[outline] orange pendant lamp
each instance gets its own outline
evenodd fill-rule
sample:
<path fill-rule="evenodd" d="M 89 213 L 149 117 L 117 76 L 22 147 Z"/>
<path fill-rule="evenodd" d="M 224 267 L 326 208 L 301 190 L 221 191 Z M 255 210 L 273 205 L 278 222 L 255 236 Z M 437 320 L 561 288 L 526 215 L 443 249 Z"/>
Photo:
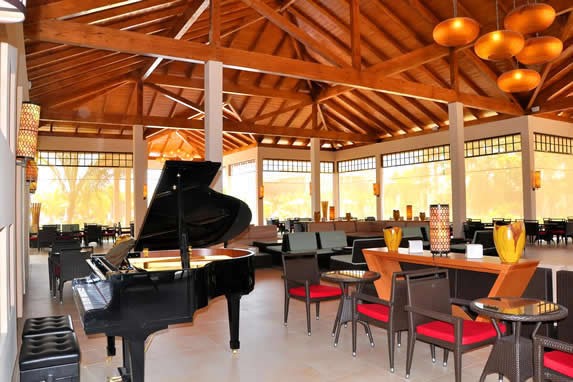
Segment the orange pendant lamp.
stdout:
<path fill-rule="evenodd" d="M 456 47 L 466 45 L 475 40 L 479 33 L 479 25 L 477 21 L 471 18 L 465 17 L 457 17 L 457 0 L 453 0 L 453 5 L 454 17 L 445 20 L 436 25 L 433 31 L 433 39 L 437 44 L 448 47 Z"/>
<path fill-rule="evenodd" d="M 540 76 L 538 72 L 530 69 L 523 69 L 519 69 L 511 70 L 500 75 L 497 81 L 498 87 L 505 92 L 509 93 L 524 92 L 530 91 L 538 86 L 540 82 Z"/>
<path fill-rule="evenodd" d="M 516 55 L 517 60 L 521 63 L 527 65 L 543 64 L 551 61 L 557 58 L 563 50 L 563 42 L 558 38 L 551 36 L 542 36 L 526 39 L 523 50 Z"/>
<path fill-rule="evenodd" d="M 507 14 L 504 20 L 504 24 L 505 28 L 511 30 L 519 32 L 523 34 L 527 34 L 540 32 L 548 28 L 552 24 L 555 19 L 556 15 L 554 8 L 547 4 L 541 3 L 533 3 L 529 4 L 525 4 L 519 7 L 515 8 Z"/>
<path fill-rule="evenodd" d="M 500 30 L 499 26 L 498 1 L 496 0 L 496 10 L 497 30 L 486 34 L 480 37 L 476 42 L 474 46 L 475 53 L 482 59 L 496 61 L 508 59 L 520 52 L 523 48 L 525 43 L 523 35 L 521 33 L 511 30 Z"/>

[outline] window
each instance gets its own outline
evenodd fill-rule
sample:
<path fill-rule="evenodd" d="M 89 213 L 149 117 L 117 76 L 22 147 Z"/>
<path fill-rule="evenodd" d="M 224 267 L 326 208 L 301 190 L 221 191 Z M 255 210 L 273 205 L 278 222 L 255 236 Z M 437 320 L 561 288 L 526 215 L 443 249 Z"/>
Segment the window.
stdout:
<path fill-rule="evenodd" d="M 337 211 L 338 216 L 344 216 L 349 212 L 353 218 L 363 218 L 376 215 L 376 196 L 373 195 L 372 188 L 372 184 L 376 182 L 376 157 L 367 157 L 337 162 L 337 166 L 339 174 L 339 211 Z"/>
<path fill-rule="evenodd" d="M 229 182 L 226 188 L 226 193 L 243 201 L 249 206 L 253 215 L 253 219 L 256 219 L 257 203 L 257 193 L 256 186 L 257 182 L 256 163 L 254 159 L 247 161 L 236 163 L 229 166 Z"/>

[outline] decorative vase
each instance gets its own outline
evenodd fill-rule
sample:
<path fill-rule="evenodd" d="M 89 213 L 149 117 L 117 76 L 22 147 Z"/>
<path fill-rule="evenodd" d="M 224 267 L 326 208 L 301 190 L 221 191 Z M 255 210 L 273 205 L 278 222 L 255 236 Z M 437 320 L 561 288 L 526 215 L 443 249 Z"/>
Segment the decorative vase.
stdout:
<path fill-rule="evenodd" d="M 324 221 L 328 220 L 327 219 L 328 207 L 329 202 L 327 201 L 321 201 L 322 219 Z"/>
<path fill-rule="evenodd" d="M 500 225 L 496 224 L 494 227 L 493 236 L 495 247 L 498 253 L 502 263 L 517 263 L 522 256 L 525 245 L 525 226 L 523 221 L 518 221 L 505 225 Z"/>
<path fill-rule="evenodd" d="M 388 227 L 383 230 L 384 240 L 389 252 L 394 252 L 398 250 L 402 237 L 402 229 L 399 227 Z"/>
<path fill-rule="evenodd" d="M 420 212 L 419 215 L 419 217 L 421 221 L 425 221 L 426 220 L 426 216 L 425 212 Z"/>
<path fill-rule="evenodd" d="M 314 222 L 320 222 L 321 215 L 320 211 L 315 211 L 313 217 L 314 215 Z"/>
<path fill-rule="evenodd" d="M 352 217 L 351 214 L 352 213 L 347 212 L 345 215 L 345 217 L 346 221 L 350 221 Z"/>
<path fill-rule="evenodd" d="M 336 220 L 335 219 L 335 208 L 334 206 L 330 206 L 329 209 L 329 219 L 332 221 Z"/>
<path fill-rule="evenodd" d="M 396 210 L 393 210 L 393 218 L 396 222 L 397 221 L 400 219 L 400 212 L 397 208 Z"/>

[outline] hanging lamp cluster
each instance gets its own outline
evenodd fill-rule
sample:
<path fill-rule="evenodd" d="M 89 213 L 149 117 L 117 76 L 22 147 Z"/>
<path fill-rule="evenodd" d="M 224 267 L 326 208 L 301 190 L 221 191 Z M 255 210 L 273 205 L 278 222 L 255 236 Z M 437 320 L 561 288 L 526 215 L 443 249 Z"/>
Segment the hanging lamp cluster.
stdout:
<path fill-rule="evenodd" d="M 556 12 L 550 5 L 534 1 L 517 7 L 514 0 L 514 9 L 505 16 L 504 23 L 504 29 L 500 29 L 498 0 L 495 1 L 497 29 L 478 38 L 474 45 L 474 50 L 477 56 L 485 60 L 498 61 L 515 58 L 520 63 L 524 65 L 535 65 L 547 63 L 557 58 L 563 50 L 563 43 L 560 39 L 550 36 L 539 36 L 538 34 L 548 28 L 555 20 Z M 474 41 L 479 33 L 479 24 L 475 20 L 465 17 L 457 17 L 457 2 L 454 0 L 454 17 L 443 21 L 434 28 L 433 35 L 434 39 L 438 44 L 449 47 L 454 47 L 466 45 Z M 541 75 L 536 71 L 531 69 L 519 68 L 503 73 L 498 79 L 498 85 L 504 92 L 524 92 L 532 90 L 539 85 Z"/>

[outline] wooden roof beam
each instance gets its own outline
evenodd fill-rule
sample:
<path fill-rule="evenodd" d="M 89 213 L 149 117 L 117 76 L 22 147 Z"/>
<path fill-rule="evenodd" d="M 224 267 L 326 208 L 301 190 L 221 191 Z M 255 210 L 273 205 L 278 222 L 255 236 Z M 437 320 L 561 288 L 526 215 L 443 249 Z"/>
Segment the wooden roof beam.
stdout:
<path fill-rule="evenodd" d="M 359 72 L 351 68 L 337 68 L 309 62 L 228 48 L 215 48 L 192 42 L 175 40 L 158 36 L 142 35 L 138 33 L 75 23 L 47 20 L 26 27 L 26 37 L 32 39 L 118 51 L 157 57 L 163 57 L 185 62 L 203 62 L 207 60 L 218 60 L 223 62 L 224 66 L 242 70 L 275 74 L 324 82 L 344 84 L 350 86 L 446 103 L 458 101 L 466 101 L 467 106 L 479 109 L 487 109 L 513 115 L 522 115 L 523 112 L 519 106 L 500 99 L 466 94 L 457 94 L 453 90 L 381 76 L 374 73 Z"/>

